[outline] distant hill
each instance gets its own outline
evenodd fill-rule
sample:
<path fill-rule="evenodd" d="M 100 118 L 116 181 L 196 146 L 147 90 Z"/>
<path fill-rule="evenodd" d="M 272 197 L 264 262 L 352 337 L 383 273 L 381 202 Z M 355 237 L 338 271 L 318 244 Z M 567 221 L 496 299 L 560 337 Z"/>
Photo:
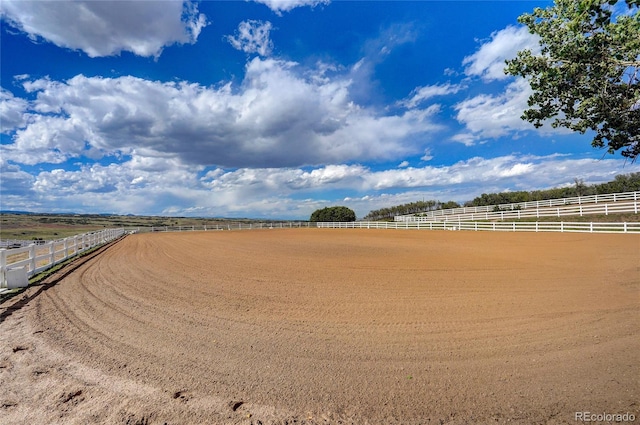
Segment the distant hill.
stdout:
<path fill-rule="evenodd" d="M 0 209 L 0 214 L 9 214 L 26 215 L 30 215 L 34 214 L 33 212 L 23 211 L 2 210 L 1 210 Z"/>

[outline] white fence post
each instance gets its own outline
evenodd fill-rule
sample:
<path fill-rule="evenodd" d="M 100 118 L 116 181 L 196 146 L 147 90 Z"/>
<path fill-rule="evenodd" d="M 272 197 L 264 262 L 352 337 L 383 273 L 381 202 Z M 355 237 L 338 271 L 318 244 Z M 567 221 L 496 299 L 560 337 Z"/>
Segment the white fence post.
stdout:
<path fill-rule="evenodd" d="M 29 271 L 33 274 L 35 272 L 36 268 L 36 245 L 32 243 L 29 247 L 29 251 L 30 269 Z"/>
<path fill-rule="evenodd" d="M 5 274 L 7 263 L 6 254 L 7 250 L 4 248 L 0 248 L 0 288 L 5 287 L 6 287 L 6 272 Z"/>
<path fill-rule="evenodd" d="M 49 245 L 49 264 L 54 264 L 55 260 L 55 242 L 51 242 L 47 245 Z"/>

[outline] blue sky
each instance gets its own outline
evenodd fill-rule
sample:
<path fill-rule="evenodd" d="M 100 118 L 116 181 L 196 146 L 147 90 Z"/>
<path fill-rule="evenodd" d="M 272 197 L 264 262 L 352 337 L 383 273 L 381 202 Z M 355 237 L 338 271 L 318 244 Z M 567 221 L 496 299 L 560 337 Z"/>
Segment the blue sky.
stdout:
<path fill-rule="evenodd" d="M 640 171 L 640 166 L 590 146 L 591 137 L 545 126 L 537 130 L 520 118 L 530 92 L 527 82 L 503 74 L 504 61 L 523 48 L 538 49 L 537 40 L 516 22 L 519 14 L 552 4 L 544 1 L 338 1 L 304 0 L 214 1 L 1 1 L 1 105 L 0 210 L 256 218 L 307 219 L 316 208 L 346 204 L 360 217 L 375 209 L 425 199 L 468 201 L 484 192 L 539 189 L 573 184 L 575 177 L 591 184 L 611 180 L 618 174 Z"/>

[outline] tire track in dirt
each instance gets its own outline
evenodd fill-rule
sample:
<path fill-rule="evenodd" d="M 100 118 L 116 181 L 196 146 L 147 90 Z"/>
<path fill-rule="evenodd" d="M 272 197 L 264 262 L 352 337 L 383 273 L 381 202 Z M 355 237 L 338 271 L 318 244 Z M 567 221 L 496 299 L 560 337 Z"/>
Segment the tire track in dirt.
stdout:
<path fill-rule="evenodd" d="M 15 345 L 26 328 L 43 330 L 27 339 L 43 359 L 39 368 L 59 368 L 55 378 L 70 389 L 61 397 L 77 404 L 63 412 L 64 420 L 127 423 L 144 418 L 148 423 L 365 423 L 467 423 L 471 422 L 572 423 L 574 411 L 638 412 L 640 279 L 637 254 L 640 239 L 635 235 L 535 234 L 304 229 L 271 231 L 152 234 L 129 236 L 35 299 L 34 308 L 26 309 L 16 330 L 2 336 Z M 19 353 L 1 352 L 8 365 Z M 116 401 L 110 413 L 101 407 L 111 399 Z M 55 407 L 43 411 L 43 419 L 51 419 Z M 59 358 L 69 358 L 74 367 L 63 367 Z M 9 399 L 4 411 L 18 410 Z M 133 395 L 138 384 L 145 397 Z"/>

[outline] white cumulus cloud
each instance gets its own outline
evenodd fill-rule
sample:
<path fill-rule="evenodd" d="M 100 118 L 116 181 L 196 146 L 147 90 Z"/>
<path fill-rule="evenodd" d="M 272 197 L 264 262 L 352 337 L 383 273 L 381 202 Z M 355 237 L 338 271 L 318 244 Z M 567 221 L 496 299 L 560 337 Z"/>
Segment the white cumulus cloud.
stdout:
<path fill-rule="evenodd" d="M 280 15 L 284 12 L 288 12 L 295 8 L 307 6 L 314 7 L 318 5 L 325 4 L 325 5 L 330 3 L 330 0 L 253 0 L 255 1 L 264 4 L 277 14 Z"/>
<path fill-rule="evenodd" d="M 198 12 L 197 4 L 189 0 L 145 1 L 128 0 L 112 1 L 33 1 L 3 0 L 0 4 L 0 13 L 3 19 L 15 28 L 26 33 L 33 41 L 41 38 L 61 47 L 76 50 L 81 50 L 91 57 L 96 57 L 116 55 L 123 51 L 128 51 L 143 57 L 159 56 L 165 46 L 176 44 L 195 43 L 201 31 L 207 24 L 206 16 Z"/>
<path fill-rule="evenodd" d="M 18 128 L 22 128 L 26 125 L 27 117 L 27 111 L 29 106 L 28 101 L 20 98 L 16 98 L 10 91 L 0 88 L 0 133 L 8 134 Z"/>
<path fill-rule="evenodd" d="M 269 37 L 270 32 L 273 28 L 271 22 L 265 22 L 253 20 L 240 22 L 235 35 L 226 37 L 230 44 L 235 48 L 250 54 L 256 53 L 264 57 L 269 56 L 273 48 L 273 44 Z"/>
<path fill-rule="evenodd" d="M 3 181 L 0 191 L 3 201 L 10 202 L 12 206 L 37 211 L 113 212 L 117 213 L 216 216 L 244 216 L 306 219 L 315 209 L 341 202 L 354 209 L 360 218 L 372 210 L 422 199 L 468 201 L 482 193 L 510 190 L 531 190 L 572 184 L 576 176 L 588 183 L 608 181 L 621 171 L 623 161 L 618 159 L 595 160 L 591 159 L 575 159 L 563 156 L 508 155 L 491 158 L 476 157 L 445 166 L 410 167 L 378 171 L 361 164 L 336 164 L 310 168 L 268 168 L 210 169 L 182 163 L 179 158 L 171 156 L 146 156 L 134 151 L 128 160 L 107 165 L 87 164 L 76 170 L 57 169 L 39 172 L 35 177 L 0 157 L 0 165 Z M 318 193 L 330 193 L 334 190 L 350 193 L 345 201 L 344 194 L 338 199 Z M 402 193 L 388 194 L 398 190 L 402 188 Z M 639 166 L 632 165 L 629 173 Z"/>
<path fill-rule="evenodd" d="M 496 95 L 482 94 L 457 103 L 454 107 L 457 112 L 457 120 L 464 125 L 472 133 L 478 137 L 498 137 L 506 135 L 514 131 L 532 130 L 534 128 L 532 124 L 520 118 L 527 107 L 527 101 L 532 91 L 527 81 L 523 79 L 518 79 L 508 85 L 505 91 Z M 474 138 L 466 134 L 458 136 L 456 140 L 466 144 L 473 144 Z"/>
<path fill-rule="evenodd" d="M 526 27 L 521 27 L 509 26 L 502 30 L 492 33 L 490 41 L 482 44 L 478 50 L 473 54 L 464 58 L 463 65 L 466 65 L 465 72 L 467 76 L 477 76 L 486 81 L 501 80 L 508 78 L 504 71 L 506 60 L 515 58 L 518 51 L 526 49 L 531 50 L 535 54 L 540 51 L 539 40 L 538 36 L 531 34 Z"/>
<path fill-rule="evenodd" d="M 399 104 L 408 108 L 412 108 L 436 96 L 444 96 L 450 94 L 454 94 L 461 90 L 464 86 L 458 85 L 450 84 L 446 84 L 425 86 L 414 89 L 409 98 L 399 102 Z"/>
<path fill-rule="evenodd" d="M 34 99 L 28 103 L 29 115 L 25 111 L 24 100 L 4 95 L 13 104 L 14 122 L 20 121 L 20 110 L 26 123 L 10 134 L 12 142 L 3 146 L 6 157 L 18 163 L 35 164 L 44 162 L 59 163 L 80 156 L 99 157 L 109 155 L 126 155 L 135 150 L 139 155 L 158 156 L 173 155 L 190 164 L 241 167 L 281 167 L 396 158 L 421 151 L 425 138 L 440 129 L 431 119 L 439 110 L 437 106 L 409 110 L 399 114 L 385 114 L 373 108 L 358 105 L 351 98 L 349 76 L 335 75 L 327 79 L 324 70 L 303 70 L 295 63 L 271 59 L 255 58 L 247 64 L 245 78 L 239 87 L 232 87 L 230 83 L 212 87 L 186 82 L 157 82 L 130 76 L 111 78 L 76 76 L 66 81 L 43 79 L 22 82 L 24 88 Z"/>
<path fill-rule="evenodd" d="M 465 74 L 469 77 L 478 77 L 485 82 L 505 80 L 504 91 L 487 94 L 480 94 L 456 103 L 453 108 L 457 111 L 456 120 L 465 126 L 463 131 L 451 137 L 451 140 L 470 146 L 474 145 L 483 138 L 497 138 L 524 131 L 534 130 L 534 125 L 520 118 L 528 107 L 528 99 L 534 93 L 526 79 L 510 77 L 504 73 L 505 61 L 516 57 L 518 51 L 529 50 L 534 54 L 540 54 L 539 36 L 529 33 L 525 26 L 509 26 L 501 30 L 492 33 L 490 39 L 481 45 L 475 53 L 464 58 Z M 549 125 L 545 125 L 539 131 L 546 133 L 568 133 L 562 129 L 554 129 Z"/>

